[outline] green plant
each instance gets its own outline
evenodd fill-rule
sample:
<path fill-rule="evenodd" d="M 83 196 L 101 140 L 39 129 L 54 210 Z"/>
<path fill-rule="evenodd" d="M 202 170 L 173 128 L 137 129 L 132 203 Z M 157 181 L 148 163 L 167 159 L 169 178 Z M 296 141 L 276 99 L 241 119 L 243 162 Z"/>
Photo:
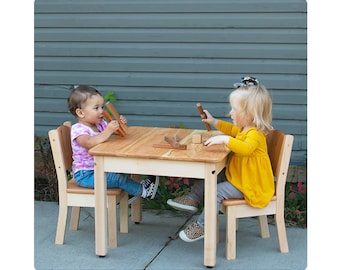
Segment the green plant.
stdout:
<path fill-rule="evenodd" d="M 113 91 L 108 91 L 104 96 L 104 102 L 105 102 L 109 101 L 113 103 L 116 102 L 117 99 L 116 98 Z"/>
<path fill-rule="evenodd" d="M 167 205 L 167 200 L 175 198 L 183 195 L 188 193 L 190 188 L 189 188 L 192 184 L 193 179 L 184 178 L 180 177 L 171 177 L 161 176 L 160 179 L 159 185 L 156 196 L 153 200 L 143 200 L 143 208 L 149 209 L 170 210 L 175 211 L 173 208 Z"/>
<path fill-rule="evenodd" d="M 285 192 L 285 218 L 287 225 L 302 227 L 304 228 L 307 227 L 307 184 L 302 182 L 295 183 L 287 183 Z"/>
<path fill-rule="evenodd" d="M 34 153 L 34 165 L 35 163 L 34 172 L 34 192 L 35 200 L 48 201 L 58 201 L 58 185 L 52 153 L 48 137 L 42 136 L 35 136 Z"/>

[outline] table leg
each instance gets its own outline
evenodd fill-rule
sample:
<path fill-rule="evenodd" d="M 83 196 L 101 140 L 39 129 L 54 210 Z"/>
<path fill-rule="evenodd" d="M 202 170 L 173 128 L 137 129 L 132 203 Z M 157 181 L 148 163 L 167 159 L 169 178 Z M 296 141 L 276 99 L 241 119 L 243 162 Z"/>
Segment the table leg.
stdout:
<path fill-rule="evenodd" d="M 95 204 L 95 235 L 96 255 L 101 256 L 106 256 L 108 243 L 107 242 L 107 200 L 106 195 L 107 197 L 106 179 L 104 169 L 104 158 L 95 156 L 94 159 L 95 164 L 94 169 L 94 174 Z"/>
<path fill-rule="evenodd" d="M 217 172 L 212 167 L 207 165 L 206 168 L 205 178 L 204 204 L 205 231 L 204 244 L 204 265 L 208 267 L 214 267 L 216 263 L 216 244 L 217 246 L 216 235 L 217 222 L 216 213 L 217 187 Z"/>

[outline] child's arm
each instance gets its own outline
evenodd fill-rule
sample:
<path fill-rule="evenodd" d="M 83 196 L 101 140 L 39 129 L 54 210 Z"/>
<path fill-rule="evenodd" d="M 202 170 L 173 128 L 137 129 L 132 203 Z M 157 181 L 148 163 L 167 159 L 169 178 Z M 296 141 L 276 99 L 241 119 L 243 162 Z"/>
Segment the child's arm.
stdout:
<path fill-rule="evenodd" d="M 219 135 L 210 138 L 204 142 L 205 147 L 206 146 L 209 146 L 217 144 L 222 144 L 227 145 L 229 141 L 230 137 L 231 136 L 225 135 Z M 212 125 L 213 125 L 216 129 L 219 122 L 219 120 L 214 118 L 207 110 L 204 110 L 205 113 L 207 117 L 206 119 L 202 119 L 202 121 Z"/>
<path fill-rule="evenodd" d="M 118 121 L 114 120 L 107 124 L 107 127 L 100 133 L 98 135 L 92 136 L 85 134 L 79 135 L 76 139 L 79 145 L 87 149 L 89 149 L 100 143 L 104 142 L 105 141 L 115 132 L 119 129 L 119 126 Z"/>
<path fill-rule="evenodd" d="M 222 144 L 227 145 L 229 142 L 230 136 L 226 135 L 219 135 L 212 137 L 205 141 L 204 144 L 205 146 L 209 146 L 217 144 Z"/>
<path fill-rule="evenodd" d="M 202 121 L 210 124 L 214 126 L 214 127 L 227 135 L 234 137 L 236 136 L 240 129 L 240 128 L 236 126 L 229 122 L 224 121 L 219 119 L 214 118 L 207 110 L 204 110 L 205 114 L 206 112 L 207 117 L 206 119 L 202 119 Z"/>
<path fill-rule="evenodd" d="M 227 146 L 232 152 L 240 154 L 247 156 L 252 154 L 258 146 L 259 145 L 259 141 L 261 141 L 260 134 L 258 131 L 252 131 L 254 132 L 249 132 L 245 140 L 241 140 L 236 138 L 231 137 L 227 135 L 220 135 L 209 138 L 206 142 L 205 140 L 204 144 L 205 146 L 209 146 L 217 144 L 223 144 Z"/>
<path fill-rule="evenodd" d="M 251 155 L 259 146 L 261 143 L 259 142 L 264 142 L 265 145 L 265 139 L 263 139 L 261 133 L 255 130 L 252 131 L 248 132 L 246 137 L 244 140 L 240 140 L 236 138 L 230 138 L 230 139 L 227 146 L 229 149 L 235 153 L 247 156 Z"/>
<path fill-rule="evenodd" d="M 218 122 L 218 119 L 216 119 L 210 114 L 208 110 L 204 110 L 205 113 L 207 117 L 208 118 L 202 119 L 202 122 L 207 123 L 214 126 L 215 128 Z"/>

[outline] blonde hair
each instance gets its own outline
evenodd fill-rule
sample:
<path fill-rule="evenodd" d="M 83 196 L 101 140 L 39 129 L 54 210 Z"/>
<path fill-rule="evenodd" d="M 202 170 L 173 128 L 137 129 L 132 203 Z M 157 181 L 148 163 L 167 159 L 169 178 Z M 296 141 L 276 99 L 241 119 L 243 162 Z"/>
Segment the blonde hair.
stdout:
<path fill-rule="evenodd" d="M 241 110 L 249 117 L 250 117 L 255 127 L 266 135 L 268 134 L 270 130 L 273 130 L 272 123 L 272 101 L 268 91 L 263 85 L 259 84 L 258 85 L 244 86 L 240 87 L 233 91 L 230 95 L 230 100 L 237 95 L 240 96 L 239 103 Z"/>

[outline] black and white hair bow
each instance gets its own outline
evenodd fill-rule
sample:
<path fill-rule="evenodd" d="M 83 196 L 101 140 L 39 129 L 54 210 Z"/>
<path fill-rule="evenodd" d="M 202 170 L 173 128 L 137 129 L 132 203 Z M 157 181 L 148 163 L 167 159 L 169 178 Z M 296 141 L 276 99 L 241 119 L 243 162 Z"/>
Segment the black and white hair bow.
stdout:
<path fill-rule="evenodd" d="M 234 83 L 234 87 L 236 88 L 248 86 L 255 86 L 259 84 L 259 82 L 256 78 L 248 76 L 247 77 L 243 77 L 241 78 L 241 82 Z"/>

